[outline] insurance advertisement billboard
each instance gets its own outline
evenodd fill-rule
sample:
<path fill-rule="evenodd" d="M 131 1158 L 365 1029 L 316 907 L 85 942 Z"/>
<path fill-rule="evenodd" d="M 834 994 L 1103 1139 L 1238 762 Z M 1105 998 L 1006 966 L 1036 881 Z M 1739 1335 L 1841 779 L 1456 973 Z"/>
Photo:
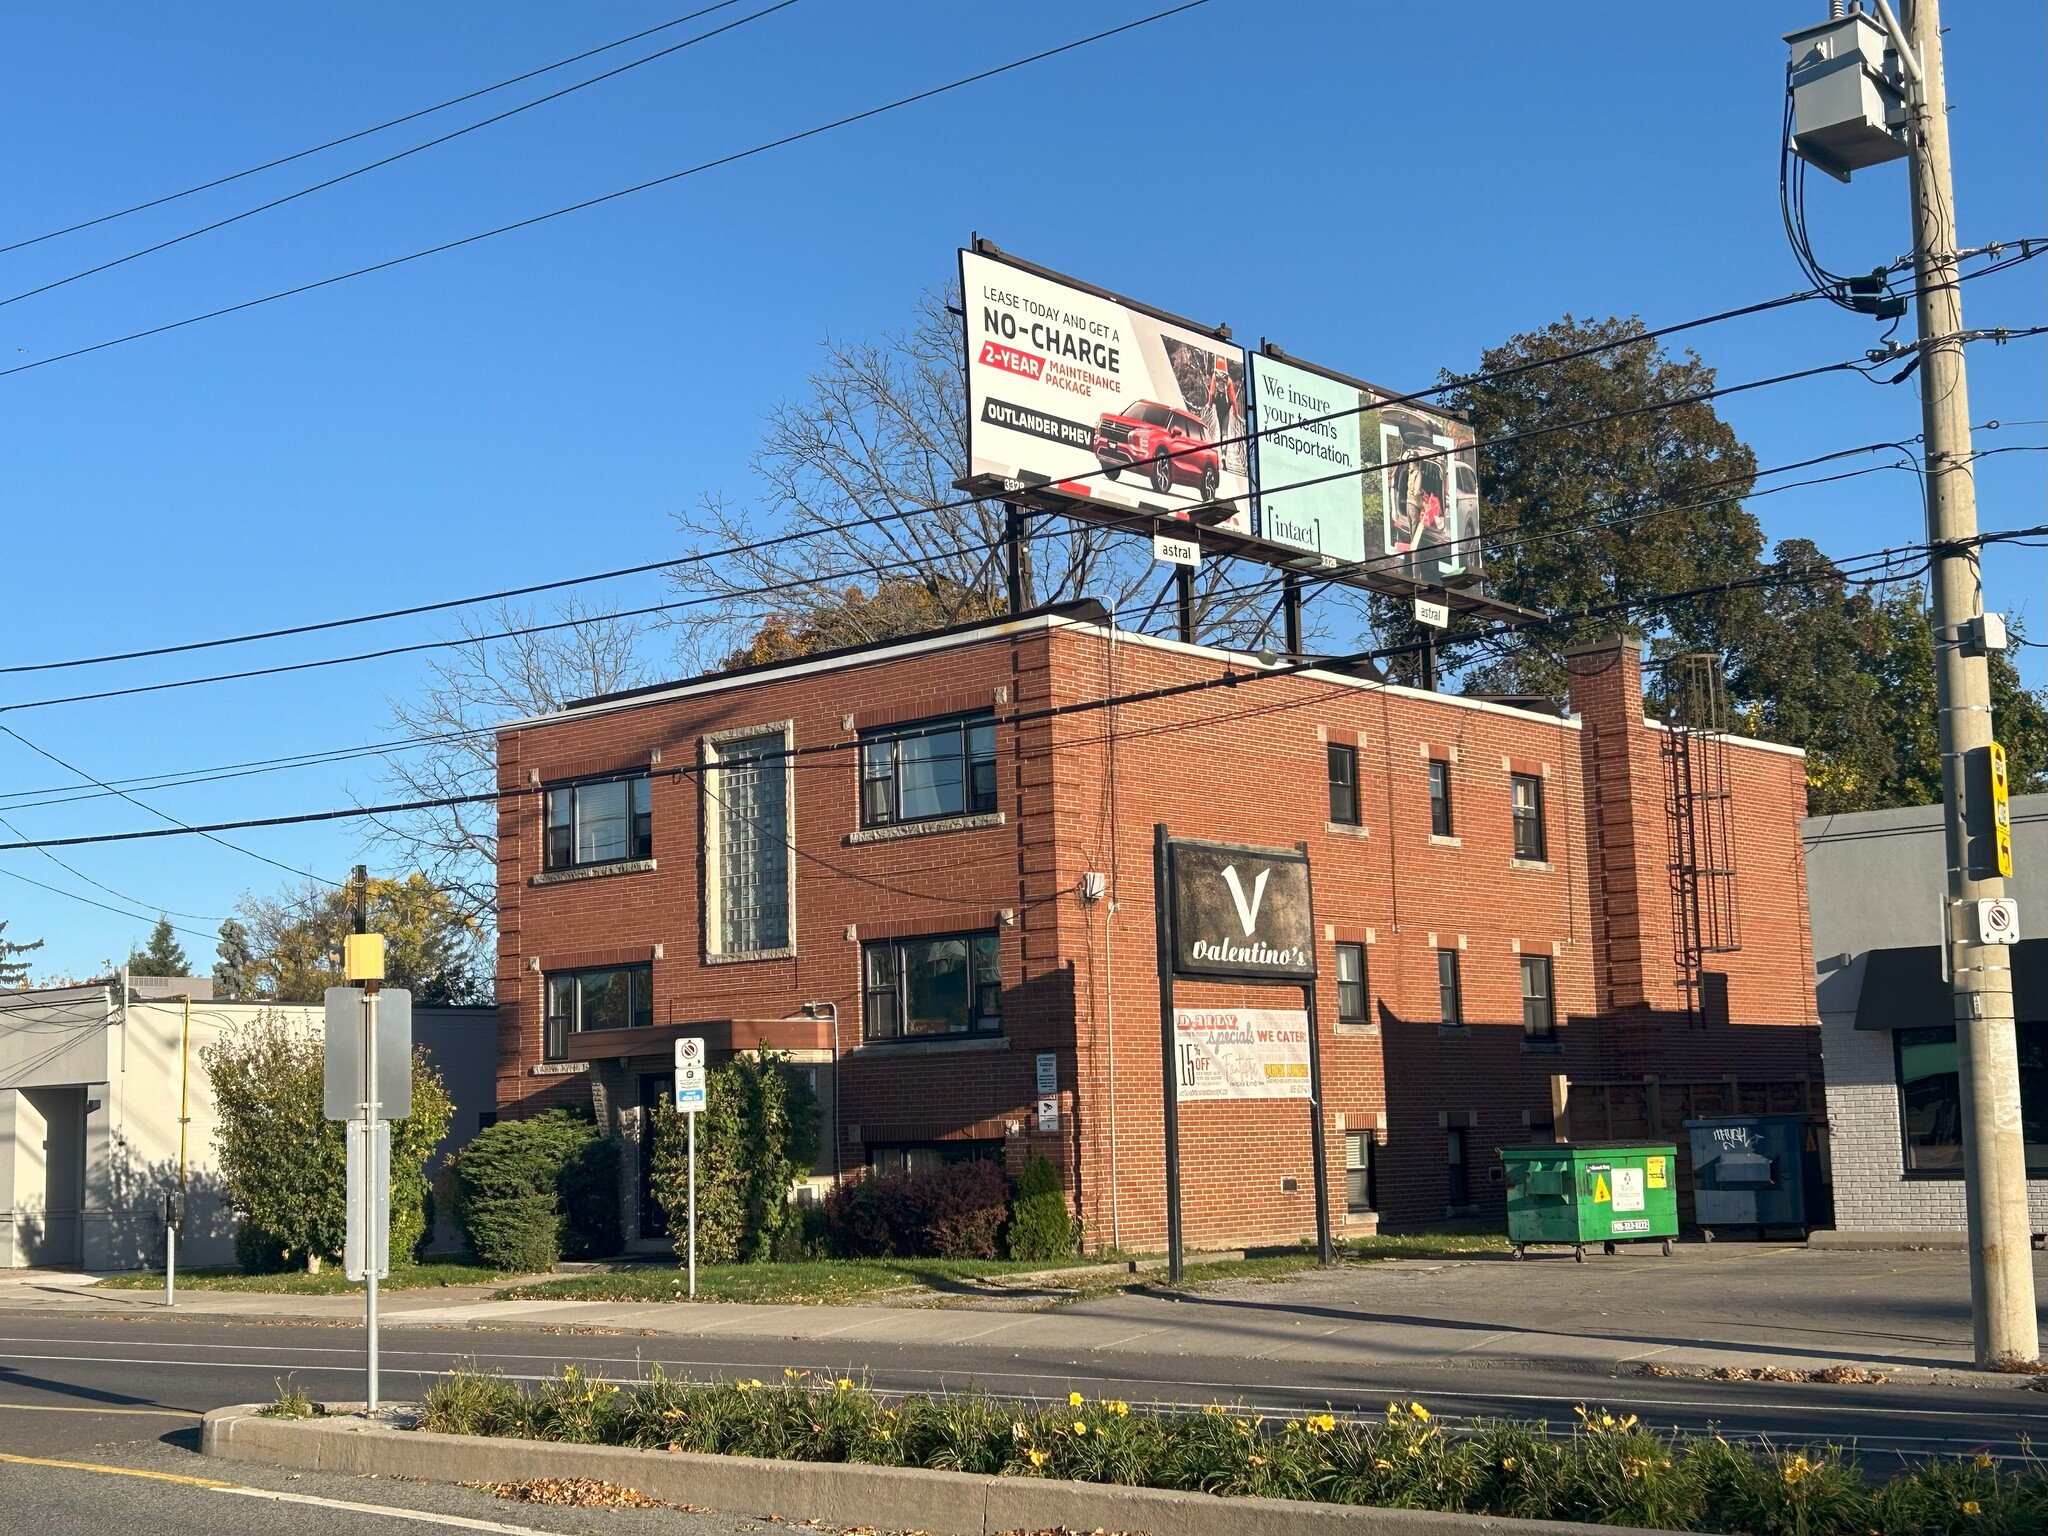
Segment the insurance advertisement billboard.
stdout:
<path fill-rule="evenodd" d="M 1368 386 L 1264 354 L 1253 355 L 1251 368 L 1259 537 L 1267 542 L 1435 585 L 1470 585 L 1481 576 L 1479 481 L 1472 429 L 1455 417 L 1410 403 L 1394 405 Z"/>
<path fill-rule="evenodd" d="M 1251 533 L 1248 447 L 1241 439 L 1247 425 L 1244 352 L 1228 341 L 1081 287 L 964 249 L 961 264 L 968 379 L 970 478 L 994 477 L 1054 491 L 1089 504 L 1158 515 L 1183 515 L 1197 504 L 1226 503 L 1229 517 L 1203 519 L 1243 534 Z"/>

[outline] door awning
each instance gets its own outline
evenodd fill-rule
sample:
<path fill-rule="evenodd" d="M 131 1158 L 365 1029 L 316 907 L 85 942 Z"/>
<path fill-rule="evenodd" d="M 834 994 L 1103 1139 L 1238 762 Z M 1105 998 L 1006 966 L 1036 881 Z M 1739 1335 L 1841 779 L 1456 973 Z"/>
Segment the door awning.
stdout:
<path fill-rule="evenodd" d="M 1930 945 L 1871 950 L 1867 955 L 1854 1026 L 1859 1031 L 1938 1027 L 1954 1023 L 1950 984 L 1943 979 L 1939 947 Z M 2010 950 L 2016 1020 L 2025 1023 L 2048 1023 L 2048 939 L 2023 939 Z"/>

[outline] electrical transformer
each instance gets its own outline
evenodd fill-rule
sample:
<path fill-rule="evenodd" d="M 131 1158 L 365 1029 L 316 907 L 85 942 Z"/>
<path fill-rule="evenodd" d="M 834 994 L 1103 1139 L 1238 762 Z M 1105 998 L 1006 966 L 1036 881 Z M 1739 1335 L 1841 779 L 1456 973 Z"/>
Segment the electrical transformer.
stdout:
<path fill-rule="evenodd" d="M 1899 63 L 1883 27 L 1867 13 L 1855 10 L 1842 17 L 1785 35 L 1791 51 L 1792 140 L 1795 151 L 1804 161 L 1846 183 L 1851 172 L 1906 156 L 1905 91 Z"/>

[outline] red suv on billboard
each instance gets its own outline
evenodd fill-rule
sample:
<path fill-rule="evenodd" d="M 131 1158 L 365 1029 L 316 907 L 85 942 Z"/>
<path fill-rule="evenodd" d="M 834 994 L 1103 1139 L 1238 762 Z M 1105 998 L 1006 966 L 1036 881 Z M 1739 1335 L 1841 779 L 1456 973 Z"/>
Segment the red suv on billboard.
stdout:
<path fill-rule="evenodd" d="M 1141 469 L 1156 492 L 1167 495 L 1176 483 L 1197 485 L 1204 500 L 1214 500 L 1220 483 L 1220 455 L 1209 443 L 1205 424 L 1194 415 L 1153 401 L 1136 401 L 1123 412 L 1102 414 L 1094 438 L 1094 454 L 1108 477 L 1116 480 L 1126 468 Z"/>

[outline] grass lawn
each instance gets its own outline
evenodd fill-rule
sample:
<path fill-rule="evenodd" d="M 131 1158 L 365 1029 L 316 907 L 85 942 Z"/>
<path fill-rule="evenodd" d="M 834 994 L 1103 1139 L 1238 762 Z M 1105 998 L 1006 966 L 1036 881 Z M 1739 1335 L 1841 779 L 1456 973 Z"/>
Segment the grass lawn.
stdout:
<path fill-rule="evenodd" d="M 831 1304 L 871 1298 L 881 1293 L 921 1288 L 937 1294 L 981 1289 L 972 1282 L 1060 1267 L 1040 1261 L 905 1259 L 859 1259 L 707 1266 L 699 1265 L 698 1301 Z M 565 1277 L 505 1286 L 492 1299 L 567 1299 L 589 1301 L 654 1302 L 686 1300 L 687 1277 L 681 1267 L 653 1268 Z M 1077 1266 L 1100 1260 L 1076 1260 Z"/>
<path fill-rule="evenodd" d="M 1383 1234 L 1352 1239 L 1346 1245 L 1352 1257 L 1360 1259 L 1411 1258 L 1453 1258 L 1487 1254 L 1509 1254 L 1513 1247 L 1503 1232 L 1425 1232 L 1402 1234 Z"/>
<path fill-rule="evenodd" d="M 246 1274 L 227 1266 L 178 1270 L 178 1289 L 302 1295 L 341 1294 L 361 1289 L 361 1282 L 348 1281 L 339 1263 L 332 1263 L 315 1276 L 300 1270 L 263 1274 Z M 430 1257 L 424 1264 L 395 1266 L 388 1277 L 380 1282 L 380 1289 L 416 1289 L 463 1285 L 499 1284 L 504 1278 L 503 1272 L 451 1258 Z M 162 1290 L 164 1282 L 162 1273 L 140 1272 L 110 1276 L 97 1282 L 99 1288 L 122 1290 Z"/>

